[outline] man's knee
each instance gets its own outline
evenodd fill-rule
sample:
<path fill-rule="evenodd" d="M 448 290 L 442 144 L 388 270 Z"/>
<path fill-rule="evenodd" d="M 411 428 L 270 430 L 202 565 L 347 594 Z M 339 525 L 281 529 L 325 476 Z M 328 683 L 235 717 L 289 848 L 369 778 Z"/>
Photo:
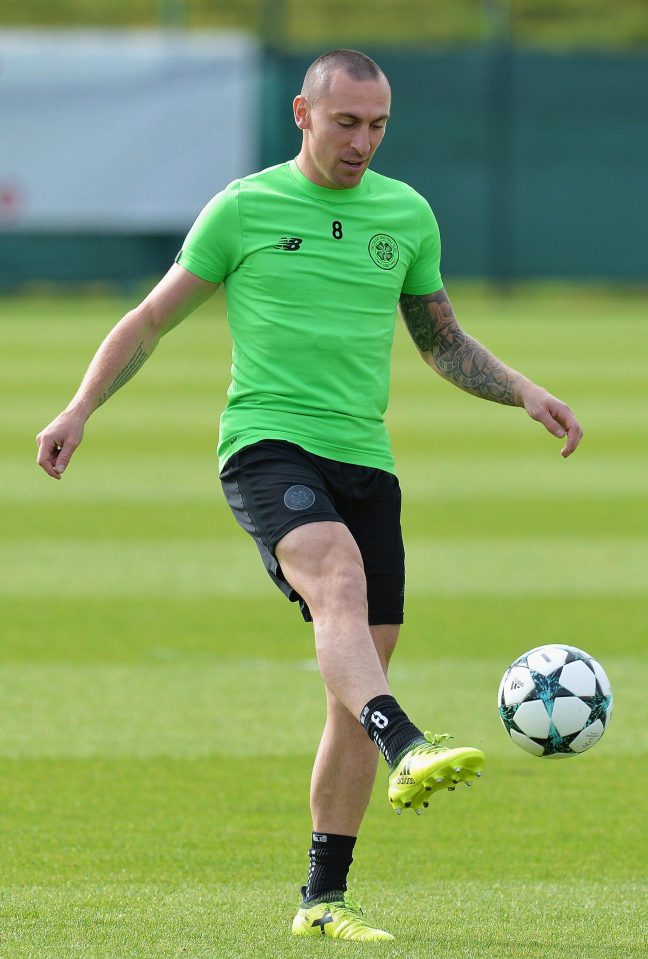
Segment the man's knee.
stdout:
<path fill-rule="evenodd" d="M 361 612 L 366 616 L 367 604 L 367 587 L 362 558 L 358 546 L 347 527 L 343 524 L 330 522 L 319 522 L 298 527 L 290 532 L 277 544 L 276 553 L 284 574 L 291 585 L 305 600 L 314 617 L 337 611 L 352 609 Z"/>
<path fill-rule="evenodd" d="M 346 556 L 331 557 L 331 560 L 324 568 L 320 577 L 311 584 L 312 595 L 306 599 L 314 617 L 344 611 L 356 611 L 367 617 L 367 585 L 362 562 Z"/>

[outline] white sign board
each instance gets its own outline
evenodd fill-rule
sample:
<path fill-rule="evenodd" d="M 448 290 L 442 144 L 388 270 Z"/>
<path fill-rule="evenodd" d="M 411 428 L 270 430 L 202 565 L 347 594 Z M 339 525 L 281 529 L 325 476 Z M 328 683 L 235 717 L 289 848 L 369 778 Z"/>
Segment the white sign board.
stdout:
<path fill-rule="evenodd" d="M 0 231 L 69 231 L 157 233 L 186 231 L 204 204 L 230 181 L 253 171 L 257 162 L 259 51 L 255 39 L 239 34 L 195 34 L 179 32 L 89 31 L 5 31 L 0 31 Z"/>

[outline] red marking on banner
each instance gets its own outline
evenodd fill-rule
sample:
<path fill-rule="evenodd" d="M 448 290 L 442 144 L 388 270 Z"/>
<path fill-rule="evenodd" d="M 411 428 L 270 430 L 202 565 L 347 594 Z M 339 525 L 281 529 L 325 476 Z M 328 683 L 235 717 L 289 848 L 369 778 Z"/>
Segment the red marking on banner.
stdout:
<path fill-rule="evenodd" d="M 23 205 L 23 192 L 18 184 L 9 182 L 0 182 L 0 219 L 5 220 L 14 219 L 19 213 Z"/>

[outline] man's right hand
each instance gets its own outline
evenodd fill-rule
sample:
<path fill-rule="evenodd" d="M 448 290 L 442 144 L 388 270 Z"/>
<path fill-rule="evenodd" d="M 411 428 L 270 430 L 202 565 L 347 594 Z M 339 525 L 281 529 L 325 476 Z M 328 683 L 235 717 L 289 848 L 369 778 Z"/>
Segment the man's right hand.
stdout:
<path fill-rule="evenodd" d="M 36 440 L 39 448 L 37 458 L 37 464 L 50 476 L 56 479 L 60 479 L 74 452 L 83 438 L 85 419 L 81 414 L 66 411 L 61 414 L 37 435 Z"/>
<path fill-rule="evenodd" d="M 128 312 L 110 332 L 95 354 L 77 392 L 66 409 L 36 437 L 39 448 L 37 463 L 49 476 L 59 480 L 83 437 L 85 424 L 89 416 L 121 387 L 133 377 L 153 351 L 161 337 L 176 326 L 195 309 L 212 295 L 219 285 L 202 279 L 175 263 L 140 305 Z"/>

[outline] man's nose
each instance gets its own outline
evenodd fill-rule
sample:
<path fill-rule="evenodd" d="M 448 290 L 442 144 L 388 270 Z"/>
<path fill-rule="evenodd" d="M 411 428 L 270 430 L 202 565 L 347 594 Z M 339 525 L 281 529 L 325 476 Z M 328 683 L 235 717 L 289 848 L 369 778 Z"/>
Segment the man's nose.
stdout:
<path fill-rule="evenodd" d="M 370 141 L 368 128 L 358 127 L 354 131 L 351 143 L 352 146 L 361 156 L 366 157 L 370 150 Z"/>

